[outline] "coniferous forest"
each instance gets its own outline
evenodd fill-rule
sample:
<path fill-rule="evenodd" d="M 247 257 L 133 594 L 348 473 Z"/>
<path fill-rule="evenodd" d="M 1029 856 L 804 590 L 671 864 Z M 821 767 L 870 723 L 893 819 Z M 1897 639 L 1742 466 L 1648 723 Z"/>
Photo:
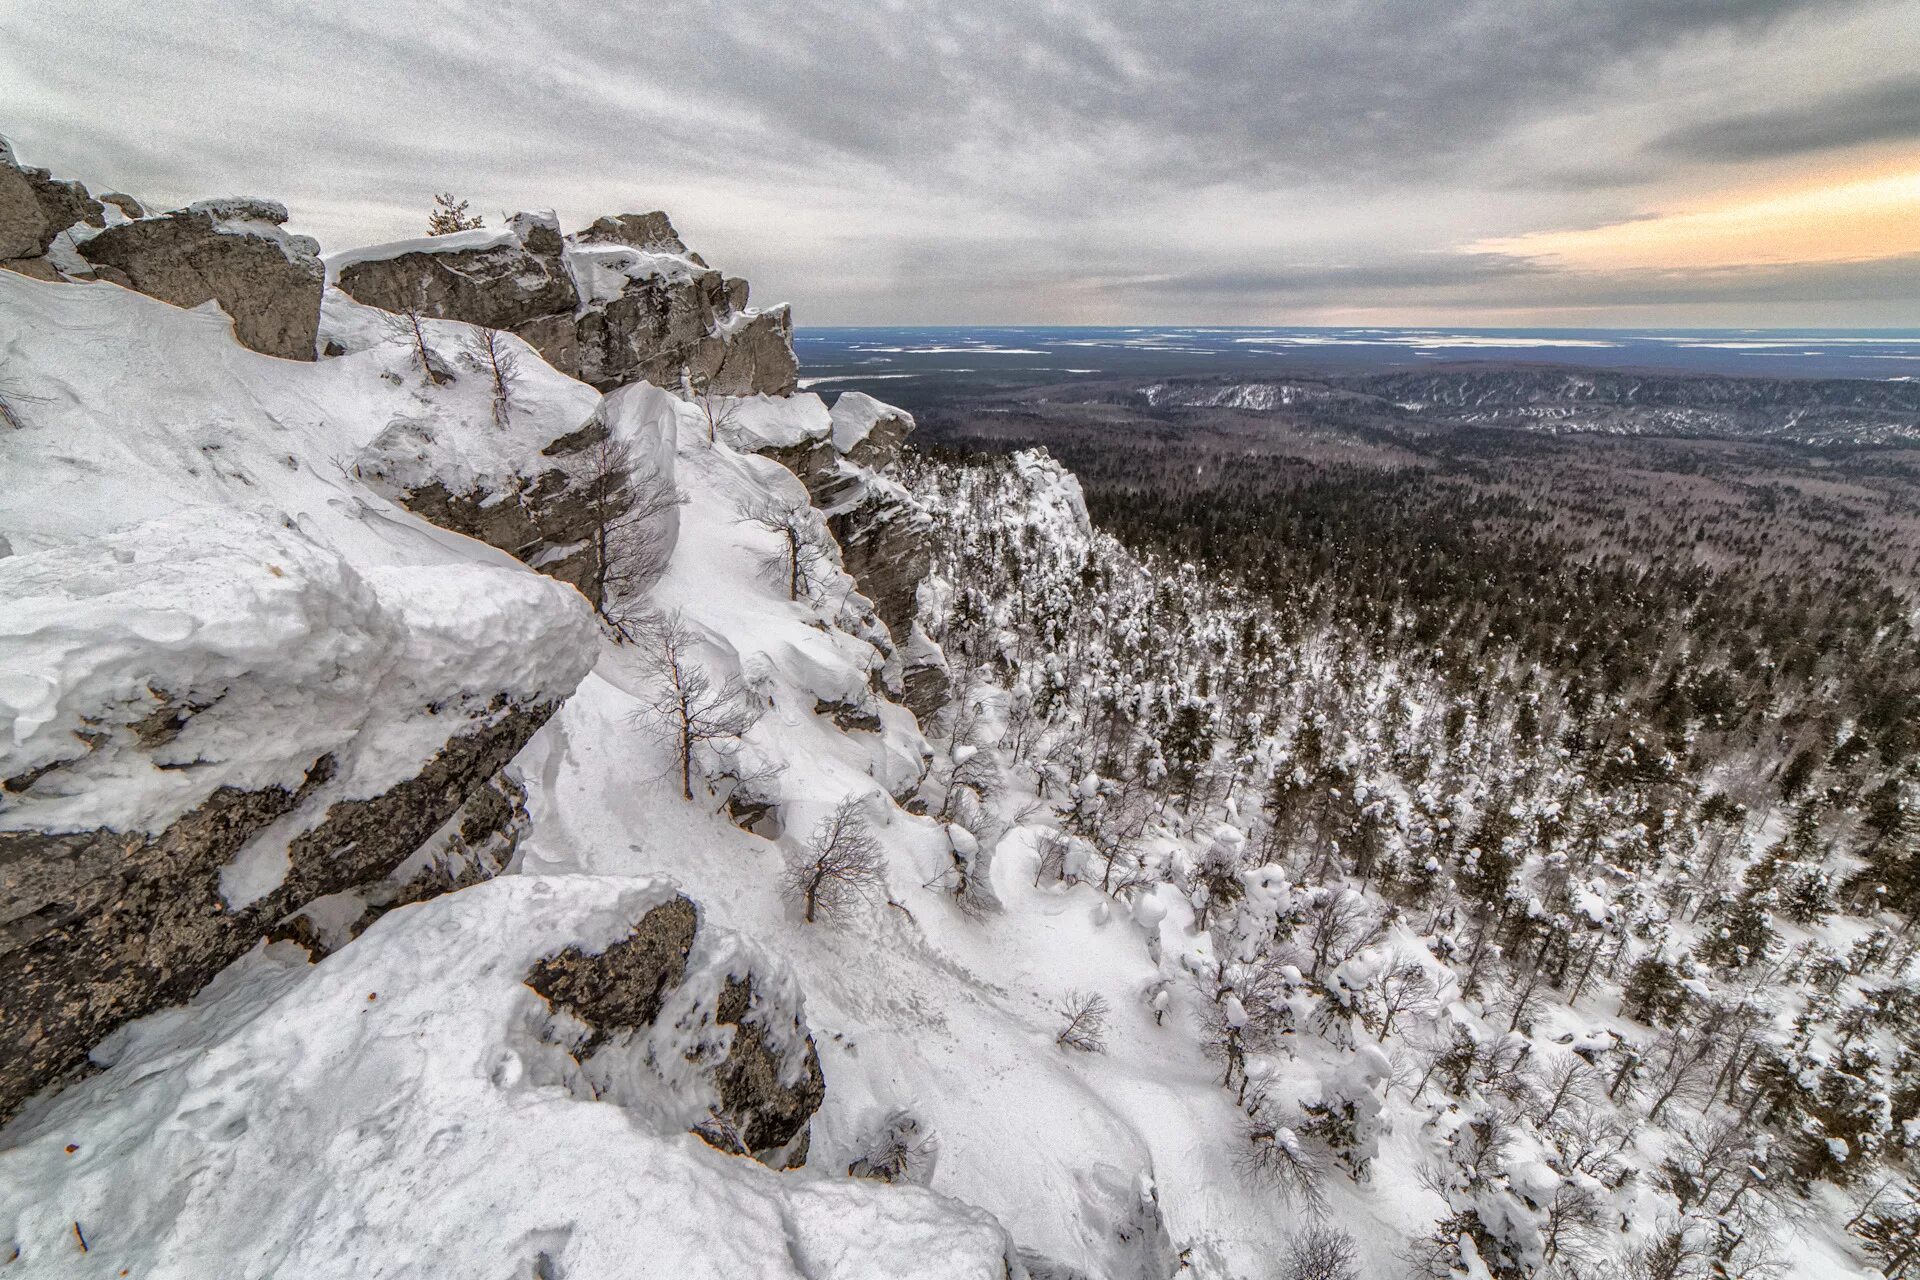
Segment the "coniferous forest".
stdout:
<path fill-rule="evenodd" d="M 1448 1275 L 1467 1247 L 1496 1275 L 1546 1274 L 1603 1261 L 1628 1276 L 1769 1275 L 1782 1225 L 1837 1197 L 1849 1232 L 1889 1275 L 1908 1274 L 1920 1219 L 1904 1170 L 1919 1135 L 1920 987 L 1906 976 L 1920 942 L 1913 724 L 1920 679 L 1913 629 L 1910 459 L 1901 451 L 1732 441 L 1628 440 L 1476 429 L 1417 432 L 1209 410 L 1149 416 L 1044 400 L 978 414 L 952 403 L 932 410 L 913 486 L 940 520 L 946 653 L 977 684 L 995 742 L 1066 815 L 1067 869 L 1119 893 L 1171 878 L 1213 939 L 1214 1052 L 1247 1117 L 1245 1162 L 1304 1191 L 1327 1166 L 1354 1175 L 1378 1146 L 1356 1097 L 1290 1108 L 1276 1082 L 1246 1079 L 1249 1054 L 1384 1053 L 1386 1113 L 1403 1104 L 1446 1139 L 1417 1175 L 1454 1209 L 1408 1259 L 1414 1274 Z M 1662 1230 L 1628 1250 L 1602 1208 L 1628 1191 L 1657 1196 Z M 1555 1172 L 1544 1200 L 1515 1173 L 1537 1159 Z M 1032 445 L 1053 449 L 1084 485 L 1085 525 L 1058 464 Z"/>

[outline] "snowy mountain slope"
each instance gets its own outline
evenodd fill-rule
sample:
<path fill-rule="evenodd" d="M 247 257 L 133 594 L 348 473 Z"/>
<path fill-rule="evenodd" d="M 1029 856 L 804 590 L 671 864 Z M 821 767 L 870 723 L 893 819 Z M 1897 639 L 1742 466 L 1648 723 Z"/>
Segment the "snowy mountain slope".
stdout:
<path fill-rule="evenodd" d="M 238 349 L 222 317 L 182 312 L 108 286 L 42 284 L 0 277 L 0 305 L 28 322 L 8 327 L 7 388 L 20 422 L 0 440 L 6 473 L 45 481 L 5 489 L 6 572 L 44 595 L 9 597 L 8 764 L 66 728 L 64 708 L 147 695 L 161 685 L 183 700 L 165 741 L 149 746 L 134 721 L 84 758 L 10 778 L 5 823 L 25 833 L 78 821 L 160 826 L 216 786 L 270 784 L 307 754 L 332 747 L 359 761 L 333 790 L 208 872 L 249 943 L 292 906 L 274 886 L 301 882 L 298 832 L 447 739 L 447 696 L 466 682 L 557 701 L 598 651 L 615 680 L 630 649 L 587 638 L 587 606 L 562 584 L 395 507 L 354 475 L 372 445 L 404 421 L 427 448 L 413 461 L 436 474 L 503 474 L 593 414 L 627 436 L 643 459 L 663 441 L 704 439 L 699 411 L 643 386 L 601 396 L 530 362 L 510 429 L 496 421 L 482 378 L 430 382 L 405 344 L 352 340 L 372 318 L 334 300 L 328 324 L 351 353 L 303 366 Z M 315 966 L 284 945 L 251 951 L 187 1008 L 128 1025 L 96 1054 L 102 1074 L 31 1104 L 0 1140 L 0 1229 L 24 1274 L 62 1274 L 88 1250 L 146 1274 L 204 1274 L 209 1266 L 265 1275 L 296 1264 L 315 1274 L 464 1274 L 520 1264 L 589 1275 L 622 1258 L 678 1256 L 679 1273 L 1000 1275 L 1007 1241 L 986 1216 L 918 1191 L 802 1174 L 780 1177 L 686 1136 L 687 1115 L 647 1093 L 602 1102 L 561 1080 L 564 1051 L 527 1024 L 527 964 L 576 943 L 593 947 L 665 890 L 632 866 L 617 881 L 507 879 L 392 911 L 331 892 L 308 934 L 335 950 Z M 821 730 L 889 787 L 911 789 L 924 749 L 908 715 L 867 692 L 876 647 L 832 628 L 796 625 L 774 654 L 711 631 L 712 654 L 744 656 L 751 678 L 885 713 L 886 735 Z M 773 462 L 720 448 L 687 484 L 695 500 L 677 559 L 698 591 L 700 543 L 741 541 L 737 501 L 776 490 L 805 499 L 799 480 Z M 753 591 L 723 577 L 704 584 L 713 622 L 750 638 L 764 609 L 760 551 L 744 550 Z M 503 1196 L 502 1168 L 531 1161 L 528 1184 Z M 108 565 L 96 589 L 68 567 L 92 556 Z M 487 868 L 445 867 L 454 888 Z M 155 892 L 184 893 L 159 863 Z M 473 1202 L 471 1218 L 424 1208 Z M 177 740 L 186 772 L 165 752 Z"/>
<path fill-rule="evenodd" d="M 689 492 L 680 551 L 654 597 L 713 637 L 707 660 L 743 674 L 766 708 L 741 753 L 782 770 L 765 787 L 786 829 L 773 844 L 732 827 L 709 798 L 689 806 L 672 789 L 673 752 L 645 722 L 651 681 L 632 650 L 614 650 L 520 759 L 534 824 L 518 855 L 522 873 L 667 874 L 721 921 L 784 955 L 805 989 L 829 1087 L 813 1138 L 813 1165 L 840 1170 L 863 1156 L 891 1114 L 908 1110 L 934 1142 L 929 1185 L 993 1212 L 1029 1257 L 1089 1275 L 1171 1275 L 1183 1249 L 1202 1275 L 1260 1275 L 1302 1219 L 1230 1170 L 1238 1114 L 1192 1024 L 1196 1009 L 1182 972 L 1192 911 L 1167 892 L 1151 929 L 1088 883 L 1036 885 L 1036 843 L 1045 826 L 992 824 L 985 876 L 1000 907 L 975 916 L 952 893 L 955 848 L 971 835 L 892 807 L 881 793 L 916 780 L 922 741 L 896 707 L 881 705 L 882 732 L 844 731 L 811 709 L 818 698 L 857 683 L 873 657 L 818 629 L 817 604 L 790 603 L 757 571 L 763 549 L 725 514 L 754 483 L 791 484 L 762 460 L 707 444 L 697 418 L 684 426 L 677 472 Z M 887 857 L 885 888 L 843 924 L 804 924 L 780 890 L 781 860 L 843 796 L 865 794 Z M 1347 1222 L 1381 1221 L 1374 1263 L 1388 1269 L 1400 1244 L 1438 1210 L 1410 1181 L 1391 1194 L 1333 1196 Z M 1082 1054 L 1057 1045 L 1062 1004 L 1073 992 L 1099 993 L 1114 1010 L 1106 1053 Z M 1173 976 L 1172 1012 L 1158 1025 L 1147 992 Z M 1068 491 L 1047 491 L 1058 521 L 1085 522 Z M 1317 1064 L 1297 1074 L 1302 1093 L 1318 1091 Z"/>
<path fill-rule="evenodd" d="M 1866 1231 L 1882 1260 L 1899 1257 L 1903 1152 L 1920 1141 L 1904 1037 L 1920 1000 L 1902 980 L 1914 954 L 1874 901 L 1842 913 L 1811 810 L 1769 816 L 1675 782 L 1672 750 L 1646 741 L 1577 771 L 1575 699 L 1511 663 L 1451 686 L 1425 654 L 1294 616 L 1227 577 L 1130 553 L 1092 525 L 1077 482 L 1042 453 L 974 467 L 902 459 L 907 416 L 865 396 L 777 395 L 793 362 L 776 318 L 733 397 L 716 390 L 746 298 L 651 215 L 609 220 L 565 241 L 550 218 L 333 258 L 405 310 L 424 271 L 449 312 L 498 305 L 546 347 L 493 333 L 518 366 L 510 387 L 475 327 L 326 297 L 318 362 L 275 361 L 239 349 L 225 316 L 176 310 L 110 287 L 1 278 L 0 485 L 0 888 L 0 1097 L 26 1105 L 0 1134 L 0 1253 L 30 1276 L 95 1264 L 136 1274 L 613 1275 L 637 1264 L 687 1274 L 1530 1279 L 1867 1276 Z M 539 359 L 622 313 L 643 336 L 643 299 L 672 300 L 714 364 L 701 379 L 650 347 L 678 394 L 636 382 L 599 394 Z M 940 675 L 921 721 L 900 704 L 914 660 Z M 626 548 L 608 530 L 644 486 L 654 495 Z M 845 893 L 806 896 L 835 848 Z M 1347 1264 L 1302 1271 L 1309 1246 L 1351 1252 Z"/>
<path fill-rule="evenodd" d="M 26 1274 L 71 1274 L 79 1266 L 151 1276 L 618 1274 L 641 1258 L 661 1275 L 984 1276 L 1006 1246 L 996 1223 L 915 1189 L 779 1174 L 712 1149 L 684 1131 L 703 1107 L 656 1080 L 642 1091 L 591 1084 L 569 1051 L 570 1030 L 524 980 L 531 965 L 563 944 L 605 947 L 672 892 L 644 878 L 509 876 L 384 916 L 358 940 L 317 967 L 288 944 L 255 951 L 192 1005 L 130 1026 L 99 1054 L 114 1067 L 11 1130 L 0 1164 L 0 1246 Z M 703 928 L 689 981 L 710 1004 L 724 976 L 742 964 L 738 941 Z M 673 1062 L 686 1046 L 657 1036 L 647 1051 Z"/>
<path fill-rule="evenodd" d="M 1495 671 L 1460 692 L 1422 664 L 1326 625 L 1302 627 L 1232 580 L 1130 552 L 1088 524 L 1076 481 L 1042 453 L 961 465 L 922 462 L 909 478 L 941 529 L 929 622 L 985 716 L 954 728 L 962 743 L 997 744 L 1002 775 L 973 774 L 992 807 L 1026 811 L 1037 787 L 1068 840 L 1041 878 L 1108 884 L 1158 925 L 1171 1026 L 1208 1048 L 1214 1089 L 1245 1113 L 1210 1130 L 1214 1162 L 1190 1173 L 1214 1195 L 1257 1173 L 1294 1191 L 1266 1202 L 1283 1219 L 1321 1197 L 1328 1221 L 1352 1234 L 1361 1275 L 1556 1277 L 1611 1265 L 1627 1276 L 1872 1275 L 1868 1258 L 1899 1255 L 1903 1153 L 1914 1134 L 1902 1043 L 1913 946 L 1897 944 L 1888 914 L 1817 912 L 1804 923 L 1794 896 L 1828 884 L 1800 826 L 1751 816 L 1755 858 L 1729 804 L 1677 788 L 1654 766 L 1589 777 L 1569 767 L 1564 710 L 1550 689 L 1508 699 Z M 1701 881 L 1742 874 L 1779 876 L 1752 959 Z M 1233 1275 L 1277 1246 L 1224 1212 Z M 1168 1206 L 1181 1184 L 1155 1150 Z M 1879 1234 L 1870 1255 L 1845 1224 Z"/>

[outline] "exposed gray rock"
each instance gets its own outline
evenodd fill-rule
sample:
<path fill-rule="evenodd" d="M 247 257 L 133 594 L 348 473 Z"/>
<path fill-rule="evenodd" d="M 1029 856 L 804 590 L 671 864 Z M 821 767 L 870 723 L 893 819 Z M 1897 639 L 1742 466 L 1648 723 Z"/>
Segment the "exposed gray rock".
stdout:
<path fill-rule="evenodd" d="M 470 794 L 439 834 L 408 858 L 405 864 L 384 880 L 319 898 L 277 925 L 268 935 L 272 940 L 296 942 L 316 961 L 350 942 L 389 911 L 492 879 L 507 867 L 531 823 L 524 787 L 503 770 Z M 359 912 L 343 925 L 337 922 L 348 909 Z"/>
<path fill-rule="evenodd" d="M 753 314 L 728 336 L 721 361 L 711 380 L 711 391 L 731 395 L 766 394 L 780 396 L 792 394 L 798 386 L 798 363 L 792 349 L 792 324 L 789 308 L 782 306 Z"/>
<path fill-rule="evenodd" d="M 780 1168 L 797 1167 L 805 1162 L 809 1121 L 824 1099 L 825 1085 L 813 1039 L 803 1031 L 783 1051 L 767 1033 L 766 1018 L 798 1018 L 797 1009 L 756 1008 L 755 976 L 727 974 L 710 1004 L 680 1011 L 681 1022 L 731 1030 L 730 1036 L 705 1041 L 710 1046 L 725 1043 L 724 1054 L 709 1048 L 699 1062 L 710 1077 L 716 1105 L 692 1130 L 719 1150 L 748 1155 Z M 596 1052 L 657 1028 L 686 978 L 702 924 L 692 901 L 677 896 L 646 913 L 627 937 L 594 954 L 573 946 L 536 964 L 525 981 L 554 1008 L 566 1012 L 587 1028 L 574 1056 L 591 1072 Z"/>
<path fill-rule="evenodd" d="M 130 195 L 118 192 L 102 193 L 98 198 L 103 204 L 112 205 L 129 218 L 136 219 L 147 216 L 147 212 L 141 202 Z"/>
<path fill-rule="evenodd" d="M 689 251 L 664 212 L 654 211 L 643 214 L 626 214 L 601 217 L 574 237 L 577 242 L 585 244 L 621 244 L 651 252 L 689 255 Z M 706 265 L 695 255 L 691 255 L 697 265 Z"/>
<path fill-rule="evenodd" d="M 17 165 L 10 148 L 0 147 L 0 259 L 34 259 L 44 256 L 58 234 L 77 224 L 104 225 L 104 209 L 79 182 L 54 179 L 48 170 Z M 18 267 L 12 268 L 28 274 L 41 274 Z"/>
<path fill-rule="evenodd" d="M 785 308 L 750 313 L 746 280 L 725 277 L 687 249 L 664 212 L 605 216 L 564 241 L 550 215 L 514 215 L 505 235 L 448 237 L 446 246 L 419 246 L 388 257 L 362 253 L 344 254 L 336 273 L 337 286 L 359 302 L 393 311 L 416 308 L 426 315 L 509 330 L 526 340 L 553 366 L 604 391 L 642 380 L 675 390 L 684 384 L 725 395 L 788 394 L 796 385 L 798 368 L 791 349 L 791 320 Z"/>
<path fill-rule="evenodd" d="M 717 376 L 727 351 L 727 341 L 714 330 L 727 313 L 724 279 L 718 272 L 703 269 L 687 277 L 643 276 L 630 280 L 619 295 L 585 311 L 576 322 L 580 379 L 603 390 L 643 379 L 662 387 L 679 388 L 683 372 L 694 387 L 704 387 Z"/>
<path fill-rule="evenodd" d="M 81 223 L 97 227 L 105 224 L 103 206 L 89 194 L 85 186 L 77 181 L 54 179 L 48 170 L 25 167 L 22 171 L 31 186 L 48 224 L 41 247 L 43 253 L 60 232 Z"/>
<path fill-rule="evenodd" d="M 814 710 L 816 714 L 828 716 L 836 726 L 846 731 L 880 732 L 883 727 L 880 717 L 873 707 L 850 701 L 816 699 Z"/>
<path fill-rule="evenodd" d="M 733 1041 L 725 1061 L 715 1068 L 715 1084 L 722 1102 L 717 1118 L 726 1128 L 707 1125 L 694 1130 L 709 1143 L 725 1151 L 737 1143 L 762 1160 L 778 1152 L 778 1168 L 798 1168 L 807 1160 L 809 1119 L 825 1099 L 825 1081 L 811 1036 L 806 1036 L 800 1083 L 790 1086 L 783 1079 L 785 1063 L 770 1042 L 763 1028 L 750 1018 L 753 994 L 753 976 L 728 980 L 713 1013 L 716 1025 L 734 1027 Z"/>
<path fill-rule="evenodd" d="M 902 676 L 903 687 L 900 700 L 924 725 L 951 701 L 951 678 L 944 664 L 934 662 L 908 664 Z"/>
<path fill-rule="evenodd" d="M 54 233 L 26 175 L 10 165 L 0 164 L 0 259 L 41 257 Z"/>
<path fill-rule="evenodd" d="M 651 910 L 636 925 L 629 936 L 596 954 L 572 947 L 536 963 L 525 981 L 552 1006 L 576 1016 L 589 1030 L 582 1047 L 589 1054 L 614 1035 L 650 1027 L 660 1015 L 667 992 L 681 983 L 698 928 L 698 915 L 692 900 L 679 896 Z"/>
<path fill-rule="evenodd" d="M 0 269 L 9 270 L 33 278 L 51 282 L 59 282 L 66 280 L 49 259 L 43 256 L 0 260 Z"/>
<path fill-rule="evenodd" d="M 392 257 L 350 262 L 338 270 L 338 286 L 358 301 L 396 313 L 414 307 L 424 315 L 520 332 L 523 326 L 572 314 L 579 297 L 561 258 L 562 246 L 556 225 L 521 214 L 509 229 L 515 234 L 487 247 L 421 250 Z M 546 347 L 529 332 L 520 334 L 546 354 Z M 553 325 L 534 330 L 544 338 Z M 568 371 L 562 364 L 549 355 L 549 362 Z"/>
<path fill-rule="evenodd" d="M 766 448 L 760 452 L 784 465 L 801 480 L 840 547 L 843 564 L 886 627 L 898 664 L 899 683 L 891 692 L 923 721 L 946 705 L 950 683 L 939 650 L 916 629 L 919 587 L 931 569 L 931 518 L 896 478 L 902 448 L 914 425 L 910 414 L 867 400 L 878 411 L 858 439 L 847 442 L 844 451 L 830 441 L 814 441 L 786 448 Z M 835 407 L 837 437 L 842 406 Z"/>
<path fill-rule="evenodd" d="M 621 519 L 632 507 L 629 473 L 591 467 L 591 455 L 609 438 L 607 425 L 596 420 L 549 443 L 505 492 L 483 486 L 458 494 L 439 481 L 411 489 L 392 487 L 373 461 L 361 462 L 360 476 L 427 521 L 499 548 L 550 576 L 574 585 L 597 604 L 603 567 L 599 534 L 604 522 Z"/>
<path fill-rule="evenodd" d="M 513 757 L 556 707 L 546 704 L 501 707 L 496 717 L 452 737 L 418 774 L 375 798 L 335 801 L 320 821 L 288 844 L 289 868 L 280 886 L 239 911 L 224 907 L 220 874 L 246 842 L 317 794 L 335 773 L 331 755 L 316 759 L 299 786 L 248 791 L 225 787 L 157 835 L 106 830 L 64 833 L 24 830 L 0 831 L 0 1122 L 35 1093 L 81 1073 L 89 1051 L 115 1026 L 189 997 L 293 911 L 320 896 L 378 880 L 407 858 Z M 28 790 L 33 782 L 14 779 L 9 789 Z"/>
<path fill-rule="evenodd" d="M 906 641 L 917 613 L 917 589 L 931 568 L 931 519 L 899 486 L 880 482 L 872 470 L 838 460 L 802 477 L 842 551 L 843 564 L 869 598 L 898 645 Z"/>
<path fill-rule="evenodd" d="M 252 350 L 289 359 L 314 361 L 324 274 L 313 241 L 279 231 L 287 216 L 284 207 L 268 201 L 236 198 L 204 202 L 174 213 L 119 224 L 81 242 L 79 254 L 113 281 L 177 306 L 194 307 L 212 300 L 233 320 L 237 339 Z"/>

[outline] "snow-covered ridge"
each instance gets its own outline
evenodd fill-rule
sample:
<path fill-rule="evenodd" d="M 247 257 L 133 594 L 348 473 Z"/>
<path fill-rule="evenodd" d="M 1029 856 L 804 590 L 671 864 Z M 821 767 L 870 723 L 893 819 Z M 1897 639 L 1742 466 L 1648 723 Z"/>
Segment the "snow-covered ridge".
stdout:
<path fill-rule="evenodd" d="M 10 1129 L 0 1157 L 0 1243 L 26 1275 L 55 1274 L 79 1260 L 155 1278 L 298 1272 L 308 1275 L 617 1274 L 639 1257 L 678 1276 L 1000 1276 L 1009 1245 L 996 1223 L 915 1188 L 781 1175 L 685 1136 L 713 1104 L 698 1064 L 711 1030 L 676 1011 L 712 1005 L 745 958 L 740 939 L 703 927 L 672 1006 L 645 1047 L 667 1075 L 653 1075 L 637 1043 L 615 1075 L 585 1071 L 567 1049 L 573 1032 L 523 979 L 533 965 L 567 945 L 602 951 L 673 892 L 643 877 L 509 876 L 387 915 L 351 945 L 317 966 L 285 943 L 250 955 L 191 1006 L 125 1028 L 98 1055 L 113 1068 Z"/>

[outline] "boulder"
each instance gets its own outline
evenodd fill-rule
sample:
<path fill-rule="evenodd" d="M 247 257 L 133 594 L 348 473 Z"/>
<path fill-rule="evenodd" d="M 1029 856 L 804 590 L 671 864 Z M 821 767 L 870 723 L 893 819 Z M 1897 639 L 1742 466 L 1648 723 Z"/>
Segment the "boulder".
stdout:
<path fill-rule="evenodd" d="M 334 283 L 355 300 L 394 312 L 414 307 L 425 315 L 510 330 L 532 345 L 554 367 L 603 391 L 644 380 L 668 389 L 686 386 L 723 395 L 788 394 L 797 386 L 797 364 L 791 349 L 791 320 L 785 308 L 749 311 L 747 281 L 724 276 L 687 248 L 664 212 L 606 216 L 564 239 L 551 215 L 516 214 L 502 231 L 473 231 L 348 252 L 329 259 Z"/>
<path fill-rule="evenodd" d="M 575 945 L 535 963 L 525 982 L 580 1029 L 571 1053 L 593 1083 L 592 1096 L 620 1103 L 622 1087 L 631 1088 L 633 1058 L 652 1065 L 669 1093 L 685 1105 L 692 1131 L 717 1149 L 754 1158 L 775 1168 L 795 1168 L 806 1161 L 810 1118 L 824 1100 L 825 1086 L 816 1048 L 801 1016 L 798 992 L 782 973 L 771 981 L 753 972 L 768 963 L 744 951 L 736 939 L 706 940 L 695 905 L 682 895 L 651 909 L 625 937 L 595 952 Z"/>
<path fill-rule="evenodd" d="M 10 165 L 0 164 L 0 259 L 31 258 L 42 256 L 54 233 L 26 175 Z"/>
<path fill-rule="evenodd" d="M 103 205 L 89 194 L 85 186 L 77 181 L 54 179 L 48 170 L 26 167 L 22 171 L 47 222 L 41 245 L 43 254 L 58 233 L 80 224 L 97 227 L 105 225 Z"/>
<path fill-rule="evenodd" d="M 464 232 L 346 256 L 333 264 L 337 286 L 360 302 L 394 312 L 416 309 L 424 315 L 518 332 L 545 354 L 545 345 L 521 329 L 541 320 L 571 315 L 579 297 L 561 256 L 562 244 L 556 223 L 546 218 L 521 213 L 501 232 Z"/>
<path fill-rule="evenodd" d="M 798 363 L 792 349 L 792 323 L 788 307 L 782 306 L 768 310 L 744 313 L 738 324 L 726 332 L 723 356 L 709 383 L 714 392 L 730 395 L 765 394 L 779 396 L 792 394 L 798 386 Z"/>
<path fill-rule="evenodd" d="M 19 165 L 5 140 L 0 138 L 0 260 L 42 258 L 60 233 L 82 222 L 96 227 L 104 225 L 104 209 L 79 182 L 54 179 L 48 170 Z"/>
<path fill-rule="evenodd" d="M 602 217 L 574 236 L 575 242 L 583 244 L 622 244 L 649 252 L 691 256 L 697 266 L 706 265 L 695 255 L 691 255 L 664 212 L 655 211 L 643 214 L 626 214 Z"/>
<path fill-rule="evenodd" d="M 186 999 L 308 903 L 383 881 L 465 809 L 481 842 L 501 814 L 481 793 L 585 674 L 593 659 L 593 624 L 574 593 L 514 567 L 473 565 L 363 571 L 271 517 L 191 507 L 100 539 L 0 558 L 0 590 L 22 625 L 0 625 L 0 668 L 20 677 L 0 691 L 0 1121 L 35 1093 L 80 1074 L 91 1050 L 117 1025 Z M 476 648 L 473 628 L 511 627 L 515 644 Z M 472 600 L 482 617 L 453 607 Z"/>
<path fill-rule="evenodd" d="M 236 338 L 252 350 L 282 358 L 314 361 L 324 277 L 314 241 L 282 232 L 286 208 L 272 202 L 245 197 L 202 202 L 174 213 L 119 223 L 79 243 L 80 255 L 109 278 L 173 305 L 191 308 L 213 300 L 233 320 Z"/>

